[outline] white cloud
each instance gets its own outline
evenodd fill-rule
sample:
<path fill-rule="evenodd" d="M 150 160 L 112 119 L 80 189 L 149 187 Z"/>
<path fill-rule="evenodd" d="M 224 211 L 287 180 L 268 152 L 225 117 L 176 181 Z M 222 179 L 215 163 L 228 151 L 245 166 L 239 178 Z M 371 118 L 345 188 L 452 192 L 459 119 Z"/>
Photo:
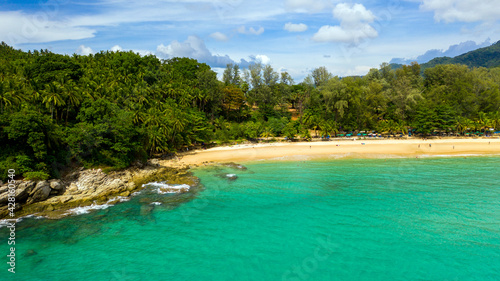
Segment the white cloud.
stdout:
<path fill-rule="evenodd" d="M 65 22 L 49 20 L 49 17 L 45 14 L 41 12 L 34 14 L 29 14 L 19 11 L 12 11 L 4 12 L 0 11 L 0 39 L 11 45 L 27 43 L 39 43 L 63 40 L 76 40 L 94 37 L 96 31 L 92 29 L 81 27 L 76 27 L 68 25 Z"/>
<path fill-rule="evenodd" d="M 119 52 L 123 51 L 123 48 L 122 47 L 118 45 L 114 45 L 110 50 L 114 52 Z"/>
<path fill-rule="evenodd" d="M 356 45 L 360 43 L 365 39 L 370 38 L 377 38 L 378 33 L 370 24 L 376 19 L 372 12 L 368 10 L 361 4 L 356 4 L 352 5 L 344 3 L 340 4 L 337 4 L 333 10 L 333 16 L 340 21 L 340 25 L 334 26 L 326 25 L 322 26 L 312 38 L 315 42 L 342 42 Z"/>
<path fill-rule="evenodd" d="M 330 8 L 331 4 L 326 0 L 286 0 L 285 2 L 285 6 L 288 10 L 292 10 L 296 12 L 304 12 L 308 13 L 319 12 L 325 9 L 326 8 Z"/>
<path fill-rule="evenodd" d="M 362 22 L 372 22 L 376 19 L 372 12 L 368 10 L 361 4 L 356 4 L 352 5 L 345 3 L 341 3 L 337 4 L 333 10 L 333 16 L 338 19 L 343 23 L 347 25 L 354 26 L 358 25 Z"/>
<path fill-rule="evenodd" d="M 218 41 L 228 41 L 229 39 L 226 35 L 220 32 L 217 32 L 213 33 L 209 36 Z"/>
<path fill-rule="evenodd" d="M 420 6 L 421 9 L 427 11 L 434 11 L 434 18 L 436 21 L 453 22 L 460 21 L 465 22 L 488 21 L 495 21 L 500 19 L 500 0 L 485 0 L 481 1 L 473 0 L 423 0 Z"/>
<path fill-rule="evenodd" d="M 263 27 L 259 27 L 259 29 L 255 29 L 252 27 L 251 26 L 248 30 L 245 26 L 240 26 L 237 30 L 239 33 L 244 34 L 248 34 L 259 35 L 263 33 L 264 32 L 264 28 Z"/>
<path fill-rule="evenodd" d="M 354 69 L 350 69 L 346 70 L 342 73 L 342 76 L 360 76 L 365 75 L 374 67 L 372 66 L 367 66 L 362 65 L 358 66 L 355 66 Z"/>
<path fill-rule="evenodd" d="M 263 64 L 269 64 L 271 61 L 269 57 L 265 55 L 256 55 L 255 57 L 255 61 L 260 62 Z"/>
<path fill-rule="evenodd" d="M 213 55 L 208 49 L 202 39 L 196 36 L 190 36 L 183 42 L 179 42 L 176 40 L 172 41 L 169 45 L 166 46 L 162 44 L 158 46 L 156 51 L 156 55 L 161 58 L 186 57 L 192 58 L 209 65 L 213 67 L 224 67 L 230 63 L 235 63 L 227 55 L 225 56 Z"/>
<path fill-rule="evenodd" d="M 155 55 L 154 52 L 152 52 L 148 50 L 132 50 L 133 52 L 138 54 L 143 57 L 143 56 L 154 55 Z"/>
<path fill-rule="evenodd" d="M 284 29 L 290 32 L 303 32 L 307 30 L 308 28 L 308 26 L 307 25 L 302 23 L 296 24 L 294 24 L 290 22 L 289 22 L 284 25 Z"/>
<path fill-rule="evenodd" d="M 77 48 L 76 53 L 76 54 L 83 55 L 83 56 L 87 56 L 94 53 L 94 51 L 89 47 L 82 45 L 81 45 Z"/>

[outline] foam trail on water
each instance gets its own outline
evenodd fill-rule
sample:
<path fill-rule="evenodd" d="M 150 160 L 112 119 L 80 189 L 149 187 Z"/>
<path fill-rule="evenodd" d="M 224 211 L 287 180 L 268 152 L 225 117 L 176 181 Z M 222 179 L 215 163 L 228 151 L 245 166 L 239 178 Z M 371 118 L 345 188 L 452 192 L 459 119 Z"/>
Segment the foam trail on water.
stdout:
<path fill-rule="evenodd" d="M 189 185 L 185 184 L 171 185 L 167 184 L 164 182 L 149 182 L 151 183 L 144 184 L 143 187 L 149 186 L 158 188 L 155 191 L 159 194 L 178 193 L 185 192 L 189 191 L 190 187 Z"/>

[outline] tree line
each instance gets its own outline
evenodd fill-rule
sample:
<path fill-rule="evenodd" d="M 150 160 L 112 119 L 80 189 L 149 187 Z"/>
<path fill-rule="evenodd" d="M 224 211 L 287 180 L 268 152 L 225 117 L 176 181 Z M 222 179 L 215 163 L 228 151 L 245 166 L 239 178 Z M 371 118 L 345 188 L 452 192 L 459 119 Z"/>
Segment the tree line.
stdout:
<path fill-rule="evenodd" d="M 313 136 L 334 136 L 339 133 L 354 131 L 371 131 L 395 133 L 415 133 L 430 134 L 436 130 L 463 134 L 479 131 L 487 133 L 490 128 L 499 129 L 500 88 L 500 68 L 469 68 L 463 65 L 440 65 L 427 69 L 421 74 L 420 66 L 415 63 L 393 71 L 386 62 L 363 77 L 335 77 L 324 67 L 315 68 L 301 83 L 295 83 L 287 72 L 278 73 L 270 65 L 254 64 L 243 70 L 232 64 L 227 66 L 221 82 L 208 65 L 189 58 L 176 58 L 160 60 L 154 56 L 141 56 L 132 52 L 102 52 L 85 56 L 56 54 L 45 50 L 22 52 L 2 43 L 0 49 L 0 178 L 6 178 L 8 168 L 27 178 L 40 179 L 60 176 L 60 171 L 66 166 L 104 167 L 109 170 L 124 168 L 155 155 L 172 153 L 194 145 L 228 142 L 241 139 L 255 140 L 259 138 L 280 137 L 309 139 Z"/>

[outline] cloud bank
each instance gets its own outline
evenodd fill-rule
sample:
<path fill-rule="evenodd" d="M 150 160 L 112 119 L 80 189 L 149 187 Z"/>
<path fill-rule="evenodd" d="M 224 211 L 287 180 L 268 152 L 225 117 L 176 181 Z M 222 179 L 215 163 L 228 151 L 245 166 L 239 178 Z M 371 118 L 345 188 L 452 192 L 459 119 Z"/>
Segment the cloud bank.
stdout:
<path fill-rule="evenodd" d="M 213 55 L 208 49 L 202 39 L 196 36 L 189 36 L 184 42 L 180 42 L 176 40 L 172 41 L 169 45 L 162 44 L 157 47 L 156 54 L 157 57 L 165 59 L 176 57 L 187 57 L 192 58 L 205 63 L 213 67 L 224 67 L 228 64 L 234 62 L 227 55 L 225 56 Z"/>
<path fill-rule="evenodd" d="M 454 22 L 466 22 L 489 21 L 495 21 L 500 19 L 500 4 L 498 0 L 485 0 L 481 1 L 473 0 L 423 0 L 420 8 L 425 11 L 434 11 L 434 19 L 439 22 L 442 21 L 449 23 Z"/>

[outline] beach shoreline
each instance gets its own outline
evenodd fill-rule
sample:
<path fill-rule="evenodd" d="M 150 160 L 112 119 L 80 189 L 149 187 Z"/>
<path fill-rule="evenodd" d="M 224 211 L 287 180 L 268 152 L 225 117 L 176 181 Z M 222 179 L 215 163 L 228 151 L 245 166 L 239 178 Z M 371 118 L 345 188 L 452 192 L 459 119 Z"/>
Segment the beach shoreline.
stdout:
<path fill-rule="evenodd" d="M 287 142 L 243 144 L 221 147 L 216 147 L 204 150 L 200 149 L 179 154 L 175 159 L 163 160 L 158 160 L 159 165 L 169 167 L 193 167 L 210 164 L 230 162 L 240 163 L 267 160 L 286 161 L 318 160 L 364 158 L 414 158 L 448 156 L 491 156 L 500 155 L 500 138 L 468 139 L 450 139 L 421 139 L 385 140 L 363 139 L 339 140 L 308 142 Z"/>
<path fill-rule="evenodd" d="M 349 140 L 345 139 L 341 140 L 309 142 L 285 142 L 244 144 L 195 150 L 182 153 L 168 160 L 156 159 L 149 160 L 147 166 L 142 169 L 132 167 L 123 171 L 106 175 L 99 169 L 77 170 L 72 178 L 67 178 L 59 183 L 66 187 L 60 195 L 49 196 L 46 200 L 24 206 L 22 212 L 18 212 L 17 218 L 33 215 L 51 218 L 60 218 L 69 214 L 68 210 L 77 207 L 101 208 L 101 204 L 108 206 L 111 199 L 130 197 L 132 192 L 140 189 L 139 185 L 135 184 L 132 178 L 146 178 L 150 175 L 171 167 L 174 174 L 189 175 L 189 169 L 193 168 L 226 163 L 234 163 L 243 164 L 261 161 L 296 161 L 319 160 L 354 159 L 422 158 L 439 157 L 500 156 L 500 139 L 496 138 L 486 139 L 433 139 L 429 140 L 417 139 L 395 140 Z M 37 183 L 30 183 L 35 190 L 42 183 L 48 184 L 45 180 Z M 88 195 L 93 200 L 83 200 Z M 96 198 L 103 199 L 96 202 Z"/>

